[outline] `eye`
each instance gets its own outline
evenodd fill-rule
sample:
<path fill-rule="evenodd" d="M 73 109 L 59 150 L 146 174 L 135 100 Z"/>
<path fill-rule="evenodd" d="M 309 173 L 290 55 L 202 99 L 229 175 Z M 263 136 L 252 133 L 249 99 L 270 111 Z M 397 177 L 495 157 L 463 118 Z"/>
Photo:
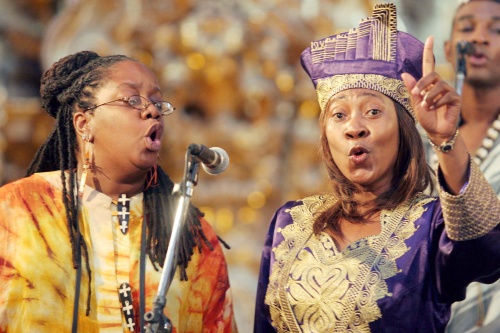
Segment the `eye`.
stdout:
<path fill-rule="evenodd" d="M 381 111 L 377 109 L 371 109 L 366 113 L 371 116 L 375 116 L 381 113 Z"/>
<path fill-rule="evenodd" d="M 332 114 L 332 118 L 335 120 L 341 120 L 345 118 L 347 116 L 343 113 L 339 112 L 335 112 L 333 113 Z"/>
<path fill-rule="evenodd" d="M 500 24 L 495 24 L 491 26 L 490 30 L 495 34 L 500 34 Z"/>
<path fill-rule="evenodd" d="M 156 107 L 159 112 L 162 112 L 163 110 L 163 104 L 160 100 L 160 102 L 152 102 L 152 104 Z"/>
<path fill-rule="evenodd" d="M 457 27 L 457 31 L 462 33 L 473 32 L 475 27 L 474 26 L 474 25 L 468 22 L 462 22 L 462 24 L 458 24 Z"/>
<path fill-rule="evenodd" d="M 141 108 L 142 106 L 142 98 L 139 96 L 130 96 L 127 101 L 132 107 L 137 108 Z"/>
<path fill-rule="evenodd" d="M 473 27 L 461 27 L 463 28 L 459 28 L 458 31 L 463 33 L 472 32 L 474 30 Z"/>

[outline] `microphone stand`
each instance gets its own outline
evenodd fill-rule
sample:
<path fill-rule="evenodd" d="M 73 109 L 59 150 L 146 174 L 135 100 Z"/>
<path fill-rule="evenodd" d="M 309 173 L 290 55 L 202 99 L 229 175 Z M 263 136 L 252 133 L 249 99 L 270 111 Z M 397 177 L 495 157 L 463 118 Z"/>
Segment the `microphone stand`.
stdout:
<path fill-rule="evenodd" d="M 463 84 L 466 74 L 466 64 L 465 55 L 472 53 L 472 45 L 465 41 L 457 43 L 456 47 L 457 49 L 457 68 L 455 84 L 455 89 L 458 94 L 462 95 Z"/>
<path fill-rule="evenodd" d="M 157 295 L 153 303 L 153 309 L 145 314 L 144 317 L 146 324 L 145 328 L 147 333 L 172 333 L 172 324 L 168 317 L 164 315 L 164 308 L 166 304 L 166 296 L 175 272 L 176 268 L 178 253 L 178 248 L 177 244 L 186 221 L 187 212 L 192 195 L 198 179 L 199 160 L 192 156 L 190 146 L 186 153 L 186 162 L 183 181 L 175 186 L 173 190 L 174 196 L 178 199 L 177 208 L 167 251 L 159 284 Z"/>

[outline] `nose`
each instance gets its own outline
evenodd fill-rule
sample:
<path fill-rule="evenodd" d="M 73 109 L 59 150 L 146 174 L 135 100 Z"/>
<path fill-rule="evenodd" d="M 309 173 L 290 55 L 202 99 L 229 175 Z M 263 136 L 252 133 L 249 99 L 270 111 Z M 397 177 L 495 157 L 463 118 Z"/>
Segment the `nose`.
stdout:
<path fill-rule="evenodd" d="M 364 125 L 362 121 L 357 117 L 352 117 L 348 123 L 346 128 L 344 132 L 345 136 L 349 139 L 356 139 L 366 137 L 369 133 L 368 129 Z"/>
<path fill-rule="evenodd" d="M 160 112 L 156 106 L 153 103 L 149 102 L 146 108 L 143 110 L 142 111 L 141 115 L 143 119 L 149 119 L 151 118 L 156 119 L 160 119 L 162 116 Z"/>
<path fill-rule="evenodd" d="M 471 42 L 474 44 L 484 45 L 488 45 L 490 42 L 488 31 L 487 27 L 478 26 L 474 31 L 472 35 Z"/>

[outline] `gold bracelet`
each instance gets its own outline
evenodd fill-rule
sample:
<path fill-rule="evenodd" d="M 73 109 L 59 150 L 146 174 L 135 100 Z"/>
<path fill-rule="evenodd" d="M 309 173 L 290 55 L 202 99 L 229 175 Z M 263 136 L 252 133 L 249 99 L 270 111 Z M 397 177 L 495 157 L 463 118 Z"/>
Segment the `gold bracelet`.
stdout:
<path fill-rule="evenodd" d="M 450 151 L 454 148 L 454 145 L 459 133 L 459 130 L 457 129 L 454 135 L 450 141 L 445 142 L 441 143 L 443 144 L 437 145 L 432 142 L 428 136 L 427 137 L 431 146 L 437 150 L 446 153 Z"/>

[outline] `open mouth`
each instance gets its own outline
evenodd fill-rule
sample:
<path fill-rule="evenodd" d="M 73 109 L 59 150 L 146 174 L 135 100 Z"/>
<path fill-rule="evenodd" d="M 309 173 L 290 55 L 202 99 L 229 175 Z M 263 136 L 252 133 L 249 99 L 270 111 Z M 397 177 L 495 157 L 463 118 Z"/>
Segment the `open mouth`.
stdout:
<path fill-rule="evenodd" d="M 367 160 L 369 151 L 365 147 L 357 146 L 358 147 L 354 147 L 349 150 L 349 157 L 351 161 L 352 162 L 356 165 L 361 165 Z"/>
<path fill-rule="evenodd" d="M 149 136 L 149 138 L 153 141 L 155 141 L 156 140 L 157 132 L 155 129 Z"/>
<path fill-rule="evenodd" d="M 474 66 L 477 66 L 485 64 L 488 60 L 487 56 L 483 53 L 479 52 L 474 52 L 473 54 L 469 56 L 469 63 Z"/>
<path fill-rule="evenodd" d="M 349 156 L 360 156 L 369 152 L 368 151 L 366 148 L 357 146 L 359 147 L 354 147 L 349 150 Z"/>
<path fill-rule="evenodd" d="M 161 126 L 153 126 L 152 128 L 151 126 L 149 133 L 145 136 L 146 146 L 147 149 L 153 151 L 158 151 L 161 147 L 161 138 L 162 130 Z"/>

